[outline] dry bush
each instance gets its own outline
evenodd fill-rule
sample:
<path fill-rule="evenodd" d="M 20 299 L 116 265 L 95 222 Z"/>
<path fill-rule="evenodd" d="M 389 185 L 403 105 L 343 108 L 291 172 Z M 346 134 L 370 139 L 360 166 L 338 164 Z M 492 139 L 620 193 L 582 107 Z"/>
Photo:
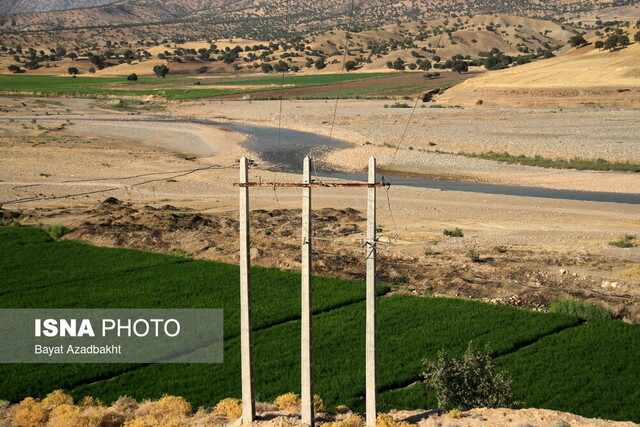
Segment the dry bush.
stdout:
<path fill-rule="evenodd" d="M 49 415 L 49 419 L 48 426 L 53 427 L 65 427 L 70 426 L 79 427 L 83 427 L 87 425 L 83 421 L 80 415 L 81 409 L 82 408 L 66 403 L 65 404 L 61 404 L 52 409 Z"/>
<path fill-rule="evenodd" d="M 357 415 L 352 415 L 343 420 L 326 423 L 321 425 L 323 427 L 364 427 L 365 423 L 363 418 Z"/>
<path fill-rule="evenodd" d="M 334 410 L 337 414 L 345 414 L 349 412 L 350 412 L 350 410 L 347 406 L 343 405 L 339 405 L 335 407 Z"/>
<path fill-rule="evenodd" d="M 408 422 L 400 421 L 396 421 L 391 415 L 387 414 L 382 414 L 378 414 L 376 421 L 376 427 L 408 427 L 412 425 Z"/>
<path fill-rule="evenodd" d="M 157 401 L 153 402 L 143 402 L 139 407 L 136 412 L 137 415 L 175 416 L 186 415 L 190 415 L 193 411 L 191 404 L 182 397 L 166 395 Z"/>
<path fill-rule="evenodd" d="M 31 397 L 27 397 L 17 405 L 16 404 L 13 408 L 12 420 L 14 425 L 18 427 L 37 427 L 45 424 L 50 414 L 44 409 L 42 403 Z"/>
<path fill-rule="evenodd" d="M 99 399 L 95 398 L 91 396 L 84 396 L 77 404 L 78 406 L 85 407 L 100 407 L 104 406 L 104 403 Z"/>
<path fill-rule="evenodd" d="M 63 392 L 63 390 L 59 389 L 50 393 L 42 400 L 42 404 L 46 406 L 71 405 L 73 405 L 73 397 Z"/>
<path fill-rule="evenodd" d="M 180 416 L 171 416 L 162 418 L 158 418 L 152 415 L 145 415 L 125 422 L 121 427 L 189 427 L 190 425 L 189 421 L 185 418 Z"/>
<path fill-rule="evenodd" d="M 123 414 L 133 414 L 139 407 L 138 402 L 134 399 L 130 397 L 126 396 L 122 396 L 113 403 L 109 409 L 115 412 Z"/>
<path fill-rule="evenodd" d="M 299 395 L 294 393 L 287 393 L 277 397 L 274 401 L 274 405 L 275 405 L 281 410 L 287 411 L 295 413 L 299 413 L 301 406 L 301 401 Z"/>
<path fill-rule="evenodd" d="M 231 398 L 227 398 L 222 400 L 215 406 L 214 411 L 215 414 L 234 420 L 240 418 L 242 415 L 242 403 L 240 399 Z"/>
<path fill-rule="evenodd" d="M 325 410 L 325 406 L 323 401 L 320 397 L 319 395 L 315 395 L 314 393 L 313 400 L 314 411 L 323 411 Z"/>

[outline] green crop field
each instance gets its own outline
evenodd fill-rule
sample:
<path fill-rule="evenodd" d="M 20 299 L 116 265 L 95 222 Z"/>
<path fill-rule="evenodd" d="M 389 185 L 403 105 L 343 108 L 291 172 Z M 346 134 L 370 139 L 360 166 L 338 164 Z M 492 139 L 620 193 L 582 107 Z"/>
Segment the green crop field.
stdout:
<path fill-rule="evenodd" d="M 199 79 L 201 85 L 185 89 L 184 85 L 192 85 L 197 79 L 184 77 L 174 77 L 162 79 L 153 77 L 147 78 L 140 78 L 136 81 L 128 81 L 124 78 L 85 77 L 28 75 L 0 75 L 0 90 L 14 92 L 53 95 L 80 96 L 92 96 L 105 95 L 128 96 L 160 95 L 170 99 L 194 99 L 222 95 L 248 93 L 258 91 L 277 90 L 283 81 L 282 77 L 270 76 L 262 78 L 248 79 L 229 78 L 215 79 Z M 369 73 L 365 74 L 335 74 L 300 76 L 286 75 L 283 83 L 289 87 L 305 87 L 334 84 L 343 81 L 351 81 L 385 76 L 391 73 Z M 235 86 L 268 85 L 275 85 L 271 88 L 241 88 L 227 89 L 207 88 L 208 85 Z"/>
<path fill-rule="evenodd" d="M 203 82 L 203 84 L 228 85 L 285 85 L 299 87 L 334 84 L 344 82 L 382 77 L 392 75 L 395 73 L 359 73 L 357 74 L 331 74 L 309 75 L 299 75 L 285 74 L 284 78 L 280 75 L 252 79 L 219 81 L 212 81 L 208 83 Z"/>
<path fill-rule="evenodd" d="M 54 241 L 38 229 L 19 227 L 0 227 L 0 308 L 82 308 L 103 307 L 126 308 L 224 308 L 225 363 L 208 365 L 198 364 L 141 365 L 129 364 L 0 364 L 0 399 L 16 401 L 28 395 L 39 396 L 62 387 L 78 398 L 89 394 L 110 402 L 125 394 L 139 399 L 159 397 L 166 393 L 183 396 L 195 405 L 211 405 L 226 397 L 240 397 L 238 266 L 124 249 L 99 248 L 78 241 Z M 497 357 L 495 365 L 512 373 L 516 398 L 528 406 L 535 406 L 612 419 L 640 421 L 638 383 L 640 379 L 640 364 L 635 362 L 640 349 L 640 327 L 615 321 L 586 324 L 571 316 L 534 312 L 464 300 L 385 295 L 387 287 L 378 287 L 378 364 L 381 408 L 433 408 L 434 396 L 421 385 L 406 387 L 420 379 L 423 358 L 433 358 L 440 349 L 459 357 L 471 340 L 479 346 L 489 344 Z M 364 285 L 360 282 L 318 277 L 314 278 L 314 362 L 316 391 L 328 405 L 345 404 L 355 409 L 363 408 L 364 380 Z M 258 399 L 266 402 L 285 392 L 299 392 L 300 346 L 300 296 L 299 273 L 271 269 L 253 268 L 255 386 Z"/>

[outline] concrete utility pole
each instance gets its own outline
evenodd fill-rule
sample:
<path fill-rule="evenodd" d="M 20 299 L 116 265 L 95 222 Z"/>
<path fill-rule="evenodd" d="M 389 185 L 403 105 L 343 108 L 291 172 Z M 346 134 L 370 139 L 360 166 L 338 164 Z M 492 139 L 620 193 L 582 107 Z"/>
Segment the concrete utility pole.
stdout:
<path fill-rule="evenodd" d="M 262 187 L 269 188 L 286 187 L 290 188 L 299 187 L 303 189 L 302 213 L 302 227 L 301 336 L 301 407 L 302 423 L 307 426 L 314 427 L 313 388 L 312 328 L 311 231 L 311 187 L 336 188 L 368 188 L 368 208 L 366 253 L 366 427 L 375 427 L 377 414 L 376 387 L 376 298 L 375 284 L 376 264 L 376 187 L 387 187 L 389 184 L 375 182 L 376 158 L 370 157 L 368 183 L 354 182 L 335 182 L 331 183 L 311 182 L 311 158 L 305 157 L 303 167 L 303 179 L 302 183 L 262 182 L 248 182 L 247 159 L 243 157 L 240 162 L 240 182 L 233 185 L 240 187 L 240 264 L 241 306 L 241 354 L 242 376 L 243 424 L 250 424 L 255 419 L 255 401 L 253 383 L 251 320 L 249 235 L 249 187 Z"/>
<path fill-rule="evenodd" d="M 241 329 L 241 371 L 242 393 L 242 425 L 249 425 L 255 419 L 255 401 L 253 379 L 253 351 L 251 309 L 250 253 L 249 222 L 249 186 L 240 186 L 239 197 L 239 220 L 240 242 L 240 299 Z M 246 157 L 241 157 L 240 162 L 240 184 L 248 184 L 248 162 Z"/>
<path fill-rule="evenodd" d="M 366 427 L 375 427 L 377 414 L 376 377 L 376 259 L 376 187 L 372 186 L 368 188 L 368 203 L 366 248 L 367 252 L 366 263 Z M 368 184 L 375 184 L 376 172 L 376 159 L 372 156 L 369 160 L 368 180 Z"/>
<path fill-rule="evenodd" d="M 301 271 L 302 275 L 301 286 L 301 408 L 302 424 L 314 427 L 313 382 L 312 332 L 312 290 L 311 267 L 311 253 L 312 249 L 311 238 L 311 187 L 303 187 L 302 206 L 302 259 Z M 311 161 L 310 157 L 305 157 L 303 167 L 303 184 L 311 184 Z"/>

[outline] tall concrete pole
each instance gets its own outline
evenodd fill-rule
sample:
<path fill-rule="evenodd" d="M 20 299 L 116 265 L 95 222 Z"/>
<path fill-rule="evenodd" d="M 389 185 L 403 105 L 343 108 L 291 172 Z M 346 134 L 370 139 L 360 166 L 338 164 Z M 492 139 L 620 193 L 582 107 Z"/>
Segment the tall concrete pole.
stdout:
<path fill-rule="evenodd" d="M 301 270 L 302 274 L 301 287 L 301 306 L 302 310 L 301 317 L 301 416 L 303 425 L 314 427 L 313 384 L 312 330 L 312 290 L 311 267 L 311 188 L 306 186 L 303 190 L 302 205 L 302 261 Z M 303 183 L 311 184 L 311 161 L 310 157 L 305 157 L 303 165 Z"/>
<path fill-rule="evenodd" d="M 376 280 L 376 188 L 371 186 L 368 190 L 367 235 L 366 248 L 367 252 L 366 265 L 366 427 L 375 427 L 377 414 L 376 377 L 376 289 L 375 291 Z M 368 181 L 369 184 L 375 184 L 376 172 L 376 159 L 372 156 L 369 160 Z"/>
<path fill-rule="evenodd" d="M 255 419 L 255 401 L 253 379 L 253 370 L 251 304 L 250 256 L 249 250 L 250 246 L 249 229 L 249 187 L 240 187 L 239 194 L 239 220 L 240 242 L 240 276 L 241 358 L 242 404 L 242 425 L 248 425 Z M 240 184 L 248 184 L 248 162 L 246 157 L 241 157 L 240 162 Z"/>

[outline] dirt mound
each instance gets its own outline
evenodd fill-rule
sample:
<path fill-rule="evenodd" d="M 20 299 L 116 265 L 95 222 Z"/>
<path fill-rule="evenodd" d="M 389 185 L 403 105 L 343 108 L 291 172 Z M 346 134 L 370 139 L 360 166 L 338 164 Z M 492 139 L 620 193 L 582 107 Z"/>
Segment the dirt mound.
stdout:
<path fill-rule="evenodd" d="M 630 319 L 640 319 L 640 300 L 631 283 L 606 281 L 599 277 L 574 274 L 566 269 L 601 268 L 616 268 L 611 259 L 601 255 L 589 254 L 553 253 L 533 248 L 511 248 L 480 256 L 460 250 L 455 243 L 426 247 L 422 254 L 404 254 L 392 233 L 380 227 L 378 274 L 380 282 L 390 284 L 393 293 L 427 296 L 435 295 L 466 298 L 542 311 L 550 301 L 568 295 L 612 307 L 618 316 Z M 75 217 L 74 223 L 67 223 L 72 231 L 63 238 L 87 240 L 102 246 L 131 248 L 234 263 L 239 261 L 238 221 L 234 214 L 196 212 L 191 209 L 167 205 L 160 207 L 134 205 L 110 198 L 88 209 L 41 210 L 31 216 L 42 218 L 47 222 L 59 222 L 62 217 Z M 326 208 L 313 211 L 312 225 L 313 245 L 313 274 L 363 280 L 365 275 L 365 259 L 362 247 L 367 220 L 359 210 Z M 298 270 L 301 262 L 300 241 L 301 213 L 299 209 L 252 210 L 250 217 L 252 263 L 262 266 Z M 16 218 L 17 214 L 4 211 L 7 217 Z M 556 271 L 549 271 L 549 265 L 558 266 Z"/>

